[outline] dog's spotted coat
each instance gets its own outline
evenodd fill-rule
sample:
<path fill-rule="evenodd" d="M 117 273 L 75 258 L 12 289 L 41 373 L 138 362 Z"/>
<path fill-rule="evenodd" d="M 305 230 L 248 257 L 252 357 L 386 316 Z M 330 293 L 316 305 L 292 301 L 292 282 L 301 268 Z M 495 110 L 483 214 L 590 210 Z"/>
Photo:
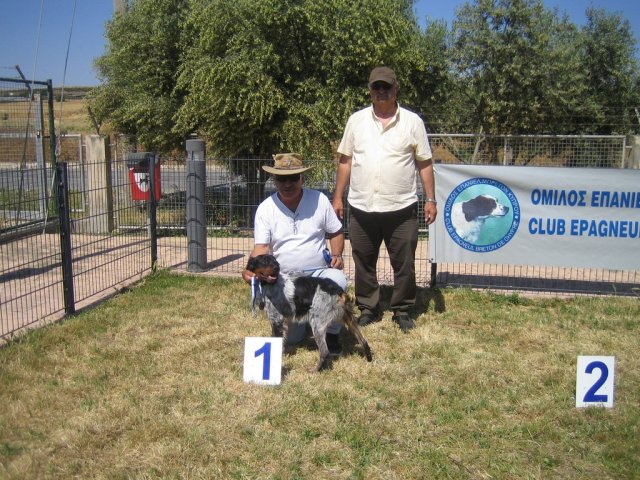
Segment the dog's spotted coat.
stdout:
<path fill-rule="evenodd" d="M 250 259 L 246 268 L 256 274 L 256 278 L 261 282 L 267 315 L 271 323 L 273 336 L 283 337 L 283 327 L 288 322 L 308 322 L 319 350 L 320 357 L 315 371 L 328 367 L 329 352 L 326 342 L 327 327 L 334 321 L 340 321 L 356 338 L 360 344 L 368 361 L 372 361 L 372 355 L 368 343 L 362 334 L 354 317 L 353 304 L 349 297 L 336 283 L 329 279 L 305 276 L 300 274 L 280 274 L 279 264 L 272 255 L 260 255 Z"/>

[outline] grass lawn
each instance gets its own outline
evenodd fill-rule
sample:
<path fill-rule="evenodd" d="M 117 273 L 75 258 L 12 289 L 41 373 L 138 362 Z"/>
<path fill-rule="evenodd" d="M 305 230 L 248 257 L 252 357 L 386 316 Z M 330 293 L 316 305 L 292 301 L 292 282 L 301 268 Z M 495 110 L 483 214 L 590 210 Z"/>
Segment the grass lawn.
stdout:
<path fill-rule="evenodd" d="M 308 373 L 318 358 L 312 342 L 284 355 L 282 385 L 271 388 L 242 382 L 244 337 L 270 335 L 270 326 L 262 314 L 254 319 L 249 311 L 249 288 L 239 280 L 188 276 L 159 272 L 129 291 L 64 322 L 34 332 L 0 349 L 0 479 L 48 478 L 321 479 L 635 479 L 640 478 L 640 303 L 638 298 L 531 299 L 465 290 L 420 291 L 418 327 L 407 335 L 398 330 L 387 311 L 383 321 L 362 329 L 373 351 L 374 363 L 367 363 L 349 334 L 343 333 L 346 354 L 335 361 L 329 371 Z M 577 355 L 610 355 L 616 358 L 616 394 L 614 408 L 574 408 Z"/>

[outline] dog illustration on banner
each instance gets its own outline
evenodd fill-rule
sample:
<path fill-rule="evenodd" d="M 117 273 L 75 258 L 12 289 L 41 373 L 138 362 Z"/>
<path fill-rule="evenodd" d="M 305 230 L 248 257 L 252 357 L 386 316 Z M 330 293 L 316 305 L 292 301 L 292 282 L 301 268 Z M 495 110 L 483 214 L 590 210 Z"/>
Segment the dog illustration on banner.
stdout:
<path fill-rule="evenodd" d="M 476 243 L 480 237 L 483 228 L 487 219 L 503 217 L 509 213 L 509 207 L 502 204 L 493 196 L 485 194 L 481 194 L 471 199 L 453 204 L 451 212 L 451 222 L 457 234 L 464 240 L 471 243 Z"/>

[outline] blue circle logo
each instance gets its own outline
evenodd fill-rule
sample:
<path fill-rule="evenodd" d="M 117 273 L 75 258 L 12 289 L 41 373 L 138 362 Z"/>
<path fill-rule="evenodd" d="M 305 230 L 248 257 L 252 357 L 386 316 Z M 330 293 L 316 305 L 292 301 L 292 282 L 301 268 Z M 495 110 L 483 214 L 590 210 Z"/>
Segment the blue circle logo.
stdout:
<path fill-rule="evenodd" d="M 457 186 L 448 197 L 445 205 L 444 218 L 445 227 L 449 235 L 458 245 L 467 250 L 478 253 L 482 253 L 494 251 L 506 245 L 514 236 L 519 226 L 520 220 L 520 206 L 514 193 L 505 184 L 489 178 L 474 178 L 466 181 Z"/>

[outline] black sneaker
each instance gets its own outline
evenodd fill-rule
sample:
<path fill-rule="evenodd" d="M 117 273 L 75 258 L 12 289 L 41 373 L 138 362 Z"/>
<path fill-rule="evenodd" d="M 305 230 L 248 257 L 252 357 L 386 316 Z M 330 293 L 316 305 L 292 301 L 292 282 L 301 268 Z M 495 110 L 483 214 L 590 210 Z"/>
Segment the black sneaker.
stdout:
<path fill-rule="evenodd" d="M 381 320 L 382 316 L 380 313 L 375 313 L 367 312 L 362 314 L 361 314 L 357 321 L 358 325 L 363 327 L 370 324 L 378 322 Z"/>
<path fill-rule="evenodd" d="M 340 335 L 338 334 L 326 333 L 326 341 L 327 345 L 330 355 L 334 355 L 338 356 L 342 354 L 342 346 L 340 340 Z"/>
<path fill-rule="evenodd" d="M 392 319 L 399 327 L 404 333 L 406 333 L 415 327 L 415 323 L 413 319 L 406 313 L 402 312 L 398 312 L 393 315 Z"/>

